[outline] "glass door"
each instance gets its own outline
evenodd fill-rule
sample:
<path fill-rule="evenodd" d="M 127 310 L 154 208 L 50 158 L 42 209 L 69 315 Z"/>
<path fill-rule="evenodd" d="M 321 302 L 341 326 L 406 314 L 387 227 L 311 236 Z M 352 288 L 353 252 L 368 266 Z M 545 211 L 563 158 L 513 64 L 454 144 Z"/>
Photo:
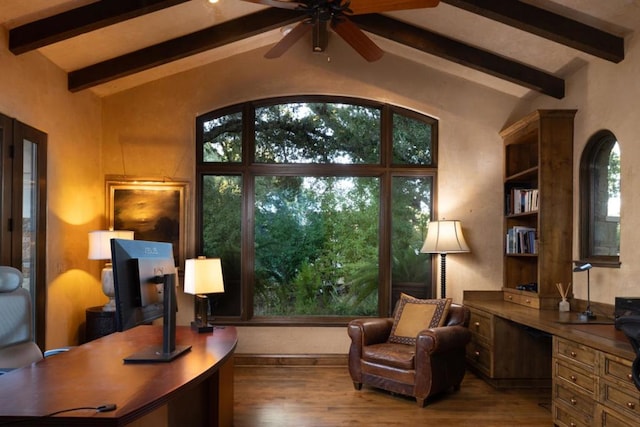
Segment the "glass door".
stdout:
<path fill-rule="evenodd" d="M 44 349 L 45 333 L 46 283 L 45 278 L 46 258 L 46 150 L 47 134 L 13 119 L 0 115 L 0 150 L 2 157 L 2 195 L 0 241 L 0 264 L 10 265 L 21 270 L 24 276 L 23 287 L 30 290 L 32 301 L 36 341 L 40 347 Z"/>

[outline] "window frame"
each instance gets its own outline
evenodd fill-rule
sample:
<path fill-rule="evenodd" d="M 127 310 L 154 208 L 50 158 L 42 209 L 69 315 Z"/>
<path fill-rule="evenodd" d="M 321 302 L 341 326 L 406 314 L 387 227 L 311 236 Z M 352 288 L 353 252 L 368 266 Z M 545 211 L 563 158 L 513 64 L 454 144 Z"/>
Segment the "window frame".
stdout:
<path fill-rule="evenodd" d="M 594 174 L 599 153 L 604 149 L 608 148 L 609 154 L 617 140 L 615 136 L 610 130 L 600 130 L 590 137 L 582 153 L 580 164 L 579 178 L 580 194 L 580 210 L 579 214 L 580 226 L 580 261 L 587 262 L 597 267 L 620 268 L 620 256 L 594 255 L 594 237 L 595 220 L 594 216 L 596 199 L 595 179 Z"/>
<path fill-rule="evenodd" d="M 240 175 L 243 188 L 243 196 L 241 212 L 243 224 L 247 224 L 247 229 L 241 235 L 241 255 L 243 262 L 240 275 L 241 289 L 240 317 L 216 316 L 217 323 L 229 324 L 343 326 L 353 317 L 331 316 L 321 316 L 253 317 L 254 286 L 254 269 L 255 257 L 253 251 L 254 225 L 254 175 L 289 175 L 326 176 L 327 165 L 302 163 L 277 164 L 256 163 L 254 156 L 254 114 L 257 107 L 289 103 L 342 103 L 380 109 L 381 152 L 379 164 L 329 165 L 333 169 L 332 176 L 376 176 L 381 178 L 380 213 L 380 237 L 378 283 L 378 316 L 391 316 L 394 302 L 401 292 L 411 292 L 409 288 L 404 287 L 396 289 L 392 282 L 391 247 L 391 222 L 392 218 L 391 195 L 393 177 L 427 177 L 431 179 L 431 217 L 436 219 L 438 139 L 438 119 L 396 106 L 361 98 L 319 95 L 277 97 L 250 101 L 221 108 L 196 117 L 196 192 L 195 245 L 198 254 L 204 249 L 203 232 L 203 210 L 200 202 L 203 198 L 203 182 L 206 175 Z M 417 165 L 393 164 L 391 140 L 393 136 L 392 122 L 394 113 L 427 123 L 431 126 L 431 164 L 427 166 Z M 203 124 L 213 119 L 242 111 L 242 152 L 242 161 L 238 163 L 204 162 L 203 155 L 204 132 Z M 436 295 L 436 269 L 430 256 L 432 268 L 429 275 L 431 295 L 414 295 L 431 298 Z M 335 172 L 344 167 L 344 172 Z"/>

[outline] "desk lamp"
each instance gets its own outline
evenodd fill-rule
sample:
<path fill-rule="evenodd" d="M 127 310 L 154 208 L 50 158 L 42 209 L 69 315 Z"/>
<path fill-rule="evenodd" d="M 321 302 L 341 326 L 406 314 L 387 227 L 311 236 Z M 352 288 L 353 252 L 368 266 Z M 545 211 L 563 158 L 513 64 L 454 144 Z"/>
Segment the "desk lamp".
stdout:
<path fill-rule="evenodd" d="M 89 251 L 88 258 L 91 260 L 108 260 L 101 272 L 101 280 L 103 292 L 110 299 L 103 307 L 103 311 L 115 311 L 115 293 L 112 268 L 111 259 L 111 239 L 117 238 L 120 239 L 133 240 L 134 235 L 134 231 L 116 230 L 98 230 L 89 232 Z"/>
<path fill-rule="evenodd" d="M 470 250 L 465 240 L 463 235 L 460 221 L 453 220 L 431 221 L 428 226 L 427 235 L 424 244 L 420 251 L 422 253 L 438 253 L 441 257 L 441 298 L 446 298 L 446 257 L 447 253 L 468 253 Z"/>
<path fill-rule="evenodd" d="M 196 259 L 189 259 L 185 261 L 184 293 L 194 294 L 196 299 L 195 308 L 195 319 L 191 324 L 191 328 L 201 333 L 213 331 L 213 325 L 209 324 L 208 317 L 209 307 L 209 303 L 207 294 L 224 292 L 224 285 L 220 258 L 211 258 L 199 257 Z"/>
<path fill-rule="evenodd" d="M 584 321 L 595 320 L 596 317 L 591 310 L 590 303 L 590 280 L 589 271 L 592 267 L 592 264 L 588 263 L 584 263 L 575 267 L 572 272 L 580 272 L 587 271 L 587 306 L 585 311 L 579 315 L 580 320 Z"/>

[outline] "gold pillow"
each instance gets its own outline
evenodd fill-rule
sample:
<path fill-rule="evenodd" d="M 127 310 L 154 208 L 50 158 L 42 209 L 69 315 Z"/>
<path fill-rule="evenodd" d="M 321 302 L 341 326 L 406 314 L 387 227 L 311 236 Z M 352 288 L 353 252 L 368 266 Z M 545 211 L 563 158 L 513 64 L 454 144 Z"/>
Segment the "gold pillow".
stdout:
<path fill-rule="evenodd" d="M 446 319 L 451 302 L 451 298 L 441 299 L 418 299 L 406 294 L 402 293 L 394 312 L 394 321 L 388 342 L 415 345 L 418 333 L 425 329 L 442 326 Z"/>

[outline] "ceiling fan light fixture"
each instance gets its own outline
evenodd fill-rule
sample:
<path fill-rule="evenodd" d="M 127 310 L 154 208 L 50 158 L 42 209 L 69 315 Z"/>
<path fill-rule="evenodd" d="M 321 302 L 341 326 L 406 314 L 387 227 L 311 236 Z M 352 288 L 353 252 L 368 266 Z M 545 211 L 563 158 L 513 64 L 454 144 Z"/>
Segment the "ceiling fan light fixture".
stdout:
<path fill-rule="evenodd" d="M 312 52 L 323 52 L 327 49 L 328 33 L 327 25 L 331 25 L 331 29 L 345 41 L 365 59 L 370 62 L 379 60 L 383 55 L 383 51 L 355 24 L 348 18 L 352 15 L 437 6 L 440 0 L 243 0 L 249 2 L 279 8 L 294 10 L 301 14 L 302 21 L 296 26 L 289 29 L 284 26 L 281 30 L 285 37 L 266 53 L 265 57 L 271 59 L 279 57 L 308 31 L 312 31 L 313 44 Z"/>
<path fill-rule="evenodd" d="M 313 26 L 312 32 L 313 52 L 317 53 L 321 53 L 325 51 L 327 47 L 328 43 L 328 39 L 327 22 L 319 22 Z"/>

